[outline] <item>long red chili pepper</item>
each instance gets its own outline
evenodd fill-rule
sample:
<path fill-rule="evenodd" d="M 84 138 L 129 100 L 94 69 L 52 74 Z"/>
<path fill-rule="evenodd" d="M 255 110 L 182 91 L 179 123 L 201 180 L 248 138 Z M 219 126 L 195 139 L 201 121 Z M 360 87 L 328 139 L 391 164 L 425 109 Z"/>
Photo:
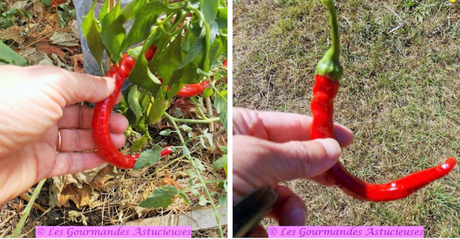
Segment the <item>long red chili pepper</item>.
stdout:
<path fill-rule="evenodd" d="M 204 90 L 210 86 L 210 82 L 209 82 L 205 80 L 201 82 L 194 84 L 187 84 L 183 86 L 181 90 L 177 93 L 177 95 L 187 97 L 189 97 L 201 94 Z"/>
<path fill-rule="evenodd" d="M 108 123 L 113 107 L 122 87 L 123 83 L 133 68 L 135 63 L 135 59 L 125 54 L 119 65 L 114 65 L 106 72 L 106 76 L 114 78 L 116 86 L 114 92 L 106 99 L 95 104 L 94 113 L 92 120 L 92 134 L 99 153 L 107 162 L 117 167 L 126 169 L 133 168 L 136 161 L 140 154 L 130 155 L 125 156 L 115 147 L 111 138 L 109 130 Z M 146 56 L 148 60 L 153 56 L 156 50 L 156 47 L 151 47 L 147 52 Z M 161 157 L 172 153 L 171 148 L 166 148 L 161 153 Z"/>
<path fill-rule="evenodd" d="M 210 82 L 206 81 L 201 81 L 203 82 L 192 84 L 188 84 L 184 85 L 182 89 L 177 93 L 177 95 L 186 97 L 190 97 L 201 94 L 210 86 Z M 227 66 L 227 59 L 225 59 L 222 64 L 223 66 Z"/>
<path fill-rule="evenodd" d="M 337 93 L 340 84 L 339 81 L 342 75 L 343 71 L 339 61 L 340 44 L 335 9 L 333 0 L 322 0 L 328 9 L 331 21 L 332 33 L 332 46 L 318 64 L 315 77 L 315 84 L 313 90 L 314 95 L 311 105 L 313 120 L 311 131 L 311 138 L 334 138 L 333 129 L 333 101 Z M 370 184 L 363 181 L 349 173 L 340 162 L 335 165 L 325 173 L 326 177 L 347 194 L 359 199 L 373 201 L 389 201 L 403 198 L 407 196 L 435 180 L 444 176 L 450 172 L 456 164 L 455 158 L 448 158 L 444 164 L 437 166 L 411 174 L 403 178 L 384 184 Z"/>

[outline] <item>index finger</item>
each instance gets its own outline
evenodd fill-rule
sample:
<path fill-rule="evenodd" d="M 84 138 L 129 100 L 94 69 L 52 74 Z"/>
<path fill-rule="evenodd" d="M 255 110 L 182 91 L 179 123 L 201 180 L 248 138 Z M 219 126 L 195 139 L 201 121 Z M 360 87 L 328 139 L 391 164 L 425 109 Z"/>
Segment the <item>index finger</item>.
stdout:
<path fill-rule="evenodd" d="M 233 135 L 246 135 L 268 140 L 274 142 L 283 143 L 291 141 L 299 141 L 310 140 L 310 130 L 312 123 L 312 117 L 298 114 L 267 111 L 258 111 L 242 108 L 233 108 Z M 353 140 L 353 133 L 347 128 L 341 125 L 335 124 L 334 129 L 335 138 L 339 143 L 341 147 L 347 147 Z"/>

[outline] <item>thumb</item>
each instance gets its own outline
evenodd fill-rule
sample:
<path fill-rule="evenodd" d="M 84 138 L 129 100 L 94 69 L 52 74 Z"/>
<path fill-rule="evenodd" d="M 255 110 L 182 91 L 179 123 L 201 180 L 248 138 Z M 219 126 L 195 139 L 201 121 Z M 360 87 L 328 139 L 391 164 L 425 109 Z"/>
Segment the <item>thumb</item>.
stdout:
<path fill-rule="evenodd" d="M 234 195 L 245 195 L 260 187 L 277 185 L 279 183 L 288 180 L 303 178 L 312 178 L 322 174 L 337 162 L 341 152 L 341 149 L 337 141 L 333 139 L 321 139 L 306 141 L 292 141 L 284 143 L 276 143 L 248 136 L 241 135 L 233 136 L 233 181 Z"/>
<path fill-rule="evenodd" d="M 272 149 L 273 157 L 270 157 L 272 162 L 270 164 L 277 168 L 276 172 L 278 173 L 277 177 L 279 181 L 290 180 L 298 178 L 312 178 L 322 174 L 335 164 L 338 160 L 340 156 L 341 150 L 340 146 L 336 140 L 329 138 L 327 139 L 321 139 L 306 141 L 296 141 L 278 144 Z"/>
<path fill-rule="evenodd" d="M 73 104 L 79 102 L 85 101 L 90 102 L 98 102 L 103 100 L 109 96 L 114 91 L 115 87 L 115 80 L 109 77 L 94 76 L 86 74 L 66 71 L 57 79 L 58 90 L 59 92 L 65 100 L 67 105 Z"/>

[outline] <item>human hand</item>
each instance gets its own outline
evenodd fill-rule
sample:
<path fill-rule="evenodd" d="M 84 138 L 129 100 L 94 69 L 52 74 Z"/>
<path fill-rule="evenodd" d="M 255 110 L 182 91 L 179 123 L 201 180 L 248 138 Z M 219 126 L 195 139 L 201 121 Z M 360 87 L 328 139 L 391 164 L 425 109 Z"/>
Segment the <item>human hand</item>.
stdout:
<path fill-rule="evenodd" d="M 288 188 L 277 184 L 284 181 L 302 178 L 312 179 L 321 184 L 329 186 L 332 184 L 321 175 L 335 164 L 340 156 L 341 148 L 349 145 L 353 140 L 353 135 L 351 131 L 343 126 L 335 125 L 334 130 L 337 139 L 324 139 L 310 140 L 310 129 L 312 121 L 312 117 L 295 114 L 272 112 L 262 112 L 239 108 L 233 108 L 233 204 L 237 203 L 245 196 L 260 188 L 267 186 L 273 187 L 279 196 L 279 200 L 271 212 L 270 216 L 276 219 L 281 226 L 303 226 L 306 222 L 306 209 L 303 201 L 292 191 Z M 266 232 L 259 226 L 253 231 L 252 236 L 266 236 Z"/>
<path fill-rule="evenodd" d="M 29 188 L 42 179 L 55 176 L 80 172 L 103 164 L 103 159 L 98 156 L 97 152 L 81 152 L 94 150 L 95 146 L 90 129 L 93 109 L 88 107 L 74 104 L 82 101 L 97 102 L 106 98 L 114 91 L 115 83 L 113 79 L 106 77 L 100 77 L 66 71 L 57 67 L 49 66 L 18 67 L 14 66 L 0 66 L 0 73 L 0 204 L 15 197 Z M 128 125 L 127 119 L 123 116 L 113 113 L 109 125 L 114 143 L 117 147 L 121 147 L 125 141 L 123 133 Z M 62 140 L 59 154 L 57 152 L 58 136 L 60 130 Z"/>

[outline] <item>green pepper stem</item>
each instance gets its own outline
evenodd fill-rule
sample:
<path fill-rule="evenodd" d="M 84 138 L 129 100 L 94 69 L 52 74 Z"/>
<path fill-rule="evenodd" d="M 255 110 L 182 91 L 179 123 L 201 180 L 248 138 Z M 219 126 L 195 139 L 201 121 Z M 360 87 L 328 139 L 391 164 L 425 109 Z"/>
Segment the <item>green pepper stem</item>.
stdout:
<path fill-rule="evenodd" d="M 340 38 L 339 34 L 337 16 L 335 8 L 334 0 L 322 0 L 322 2 L 326 7 L 328 9 L 331 29 L 332 37 L 332 43 L 330 48 L 319 62 L 316 70 L 316 74 L 326 76 L 333 80 L 340 80 L 343 73 L 343 69 L 339 62 L 340 54 Z"/>
<path fill-rule="evenodd" d="M 323 2 L 326 6 L 329 12 L 330 21 L 330 25 L 332 29 L 332 42 L 331 49 L 333 56 L 333 58 L 338 59 L 340 55 L 340 38 L 339 34 L 337 16 L 333 0 L 323 0 Z"/>

